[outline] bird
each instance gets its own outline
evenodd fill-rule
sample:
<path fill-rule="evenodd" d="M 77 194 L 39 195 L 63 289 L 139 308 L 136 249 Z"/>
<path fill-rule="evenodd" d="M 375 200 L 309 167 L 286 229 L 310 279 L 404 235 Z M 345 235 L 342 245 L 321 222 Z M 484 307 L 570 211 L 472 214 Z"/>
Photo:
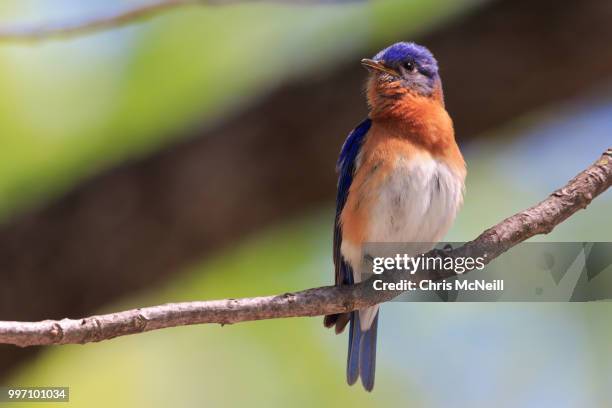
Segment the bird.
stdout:
<path fill-rule="evenodd" d="M 366 86 L 368 117 L 350 132 L 341 149 L 336 168 L 338 176 L 333 242 L 333 257 L 335 268 L 335 282 L 336 286 L 357 284 L 364 279 L 363 258 L 373 254 L 363 254 L 363 246 L 367 243 L 424 243 L 419 249 L 424 252 L 430 249 L 443 238 L 453 223 L 462 204 L 465 188 L 466 164 L 455 139 L 453 123 L 445 107 L 442 85 L 437 62 L 432 53 L 425 47 L 412 42 L 398 42 L 383 49 L 373 57 L 361 59 L 361 64 L 369 71 Z M 359 377 L 365 390 L 372 391 L 374 387 L 379 306 L 375 306 L 355 311 L 325 316 L 324 325 L 339 334 L 349 325 L 349 341 L 346 376 L 348 384 L 353 385 Z"/>

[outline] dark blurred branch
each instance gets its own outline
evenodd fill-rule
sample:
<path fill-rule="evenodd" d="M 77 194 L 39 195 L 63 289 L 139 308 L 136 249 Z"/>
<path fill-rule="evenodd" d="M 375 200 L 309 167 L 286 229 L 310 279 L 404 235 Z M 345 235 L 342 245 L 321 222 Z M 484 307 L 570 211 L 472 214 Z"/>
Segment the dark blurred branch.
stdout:
<path fill-rule="evenodd" d="M 194 0 L 159 0 L 151 3 L 136 5 L 122 10 L 87 18 L 82 18 L 69 21 L 65 21 L 17 26 L 0 27 L 0 41 L 22 41 L 33 42 L 53 38 L 87 34 L 99 31 L 123 26 L 147 19 L 167 10 L 181 6 L 198 4 L 215 3 L 214 1 Z"/>
<path fill-rule="evenodd" d="M 275 296 L 168 304 L 79 319 L 48 320 L 39 322 L 0 322 L 0 343 L 11 344 L 23 347 L 41 345 L 80 344 L 105 340 L 120 336 L 178 326 L 207 323 L 231 324 L 241 322 L 267 319 L 312 316 L 346 312 L 367 307 L 390 300 L 399 295 L 400 291 L 375 291 L 372 282 L 381 277 L 377 276 L 357 285 L 338 287 L 323 287 Z M 456 249 L 446 252 L 445 257 L 483 257 L 487 263 L 521 242 L 535 235 L 549 233 L 557 225 L 588 204 L 612 185 L 612 148 L 609 148 L 596 162 L 538 204 L 508 218 L 482 233 L 479 237 Z M 405 271 L 388 271 L 385 281 L 398 282 L 404 279 L 419 282 L 426 279 L 437 280 L 454 276 L 452 271 L 433 271 L 421 270 L 413 275 Z M 432 251 L 427 256 L 438 256 L 438 252 Z"/>

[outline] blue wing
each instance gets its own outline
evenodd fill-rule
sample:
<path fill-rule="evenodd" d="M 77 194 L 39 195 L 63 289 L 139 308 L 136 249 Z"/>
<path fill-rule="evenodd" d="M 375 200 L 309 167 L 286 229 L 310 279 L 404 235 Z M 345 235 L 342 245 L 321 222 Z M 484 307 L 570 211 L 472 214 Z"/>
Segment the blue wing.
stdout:
<path fill-rule="evenodd" d="M 340 251 L 342 239 L 341 227 L 339 221 L 341 213 L 347 200 L 350 187 L 352 183 L 355 169 L 355 161 L 360 150 L 366 135 L 371 126 L 371 120 L 368 118 L 359 124 L 348 136 L 342 148 L 337 164 L 337 171 L 339 175 L 337 193 L 334 232 L 333 253 L 335 268 L 335 279 L 336 285 L 349 284 L 353 283 L 352 269 L 342 257 Z"/>
<path fill-rule="evenodd" d="M 335 268 L 335 285 L 342 285 L 353 284 L 353 272 L 351 267 L 343 258 L 340 251 L 342 242 L 342 233 L 340 223 L 340 216 L 346 202 L 355 171 L 355 162 L 367 133 L 371 126 L 371 120 L 368 118 L 361 122 L 348 136 L 341 150 L 336 169 L 338 173 L 338 180 L 333 245 L 333 256 Z M 327 328 L 335 326 L 337 334 L 342 332 L 350 319 L 350 313 L 344 314 L 336 314 L 325 316 L 324 324 Z"/>
<path fill-rule="evenodd" d="M 334 232 L 333 253 L 335 268 L 335 285 L 345 285 L 354 283 L 352 267 L 343 259 L 340 251 L 342 242 L 342 234 L 340 222 L 340 216 L 346 203 L 355 172 L 355 162 L 371 125 L 371 120 L 368 118 L 359 124 L 349 135 L 342 148 L 337 165 L 337 171 L 339 175 Z M 355 311 L 350 313 L 327 315 L 324 322 L 326 327 L 335 326 L 336 333 L 341 333 L 350 321 L 349 346 L 347 364 L 347 382 L 352 385 L 360 375 L 365 389 L 371 391 L 374 384 L 374 378 L 376 354 L 376 339 L 378 316 L 377 314 L 372 325 L 367 331 L 360 330 L 359 313 Z"/>

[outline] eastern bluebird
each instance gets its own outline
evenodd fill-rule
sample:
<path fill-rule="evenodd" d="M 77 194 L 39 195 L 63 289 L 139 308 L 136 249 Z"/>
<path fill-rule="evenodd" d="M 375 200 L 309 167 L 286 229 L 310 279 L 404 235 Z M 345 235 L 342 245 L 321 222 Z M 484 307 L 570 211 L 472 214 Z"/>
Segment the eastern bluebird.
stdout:
<path fill-rule="evenodd" d="M 400 42 L 382 50 L 371 59 L 364 59 L 360 62 L 370 71 L 367 86 L 369 114 L 348 136 L 341 150 L 337 165 L 339 175 L 334 235 L 335 285 L 348 285 L 362 281 L 362 246 L 366 243 L 430 243 L 419 248 L 426 252 L 445 235 L 453 222 L 462 203 L 466 170 L 465 163 L 455 140 L 452 121 L 445 109 L 441 81 L 436 60 L 428 49 L 413 43 Z M 348 313 L 325 316 L 324 324 L 340 333 L 350 321 L 347 369 L 347 382 L 352 386 L 359 376 L 365 389 L 371 391 L 374 385 L 378 315 L 378 306 Z"/>

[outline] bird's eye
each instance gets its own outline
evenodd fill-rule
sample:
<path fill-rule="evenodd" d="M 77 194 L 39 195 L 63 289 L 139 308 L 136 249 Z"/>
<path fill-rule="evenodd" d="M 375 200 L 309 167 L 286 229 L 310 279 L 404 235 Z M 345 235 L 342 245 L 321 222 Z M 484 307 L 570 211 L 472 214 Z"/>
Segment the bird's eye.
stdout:
<path fill-rule="evenodd" d="M 414 62 L 409 61 L 404 63 L 403 62 L 403 67 L 406 71 L 410 72 L 414 72 L 416 70 L 416 66 L 415 66 Z"/>

